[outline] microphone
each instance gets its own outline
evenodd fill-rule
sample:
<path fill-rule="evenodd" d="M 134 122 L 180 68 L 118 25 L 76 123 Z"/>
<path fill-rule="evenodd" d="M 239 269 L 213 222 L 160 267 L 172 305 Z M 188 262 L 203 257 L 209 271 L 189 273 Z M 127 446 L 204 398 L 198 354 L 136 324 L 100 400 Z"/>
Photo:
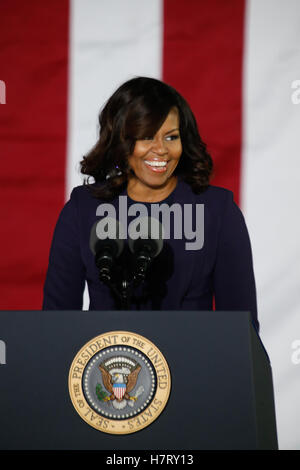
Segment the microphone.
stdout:
<path fill-rule="evenodd" d="M 135 280 L 140 281 L 144 280 L 147 271 L 152 261 L 161 251 L 163 247 L 163 226 L 157 219 L 150 217 L 143 217 L 138 220 L 138 225 L 141 229 L 137 232 L 135 227 L 129 226 L 128 233 L 128 245 L 135 258 Z"/>
<path fill-rule="evenodd" d="M 106 283 L 111 282 L 112 270 L 116 260 L 122 252 L 124 247 L 124 240 L 120 238 L 122 231 L 122 227 L 119 221 L 111 217 L 107 217 L 95 222 L 91 230 L 90 237 L 90 248 L 95 257 L 96 266 L 98 267 L 100 280 Z"/>

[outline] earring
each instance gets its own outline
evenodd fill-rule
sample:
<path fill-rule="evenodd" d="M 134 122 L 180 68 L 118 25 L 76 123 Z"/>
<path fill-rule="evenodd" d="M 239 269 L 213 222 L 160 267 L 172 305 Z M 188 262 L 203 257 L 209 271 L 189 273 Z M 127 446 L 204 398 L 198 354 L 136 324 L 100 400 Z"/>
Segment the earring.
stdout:
<path fill-rule="evenodd" d="M 106 176 L 106 180 L 110 178 L 111 178 L 122 175 L 122 171 L 120 170 L 118 165 L 115 165 L 115 168 L 109 172 Z"/>
<path fill-rule="evenodd" d="M 116 174 L 113 176 L 117 176 L 122 175 L 122 171 L 120 169 L 118 165 L 115 166 Z"/>

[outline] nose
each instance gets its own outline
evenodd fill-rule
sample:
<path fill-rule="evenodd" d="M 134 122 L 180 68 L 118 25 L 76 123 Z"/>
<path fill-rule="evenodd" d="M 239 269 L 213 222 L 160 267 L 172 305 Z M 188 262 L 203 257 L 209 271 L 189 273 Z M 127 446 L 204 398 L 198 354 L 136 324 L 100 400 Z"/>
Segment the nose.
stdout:
<path fill-rule="evenodd" d="M 164 155 L 166 154 L 168 150 L 167 149 L 166 143 L 163 139 L 159 137 L 155 137 L 153 141 L 153 143 L 152 148 L 153 152 L 160 156 Z"/>

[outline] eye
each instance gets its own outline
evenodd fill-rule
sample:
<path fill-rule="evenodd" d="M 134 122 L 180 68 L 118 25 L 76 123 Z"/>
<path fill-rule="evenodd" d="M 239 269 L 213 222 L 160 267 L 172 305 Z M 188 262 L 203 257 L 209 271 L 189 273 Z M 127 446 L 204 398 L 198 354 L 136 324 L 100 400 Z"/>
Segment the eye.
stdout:
<path fill-rule="evenodd" d="M 176 134 L 172 135 L 166 136 L 166 140 L 169 141 L 171 141 L 176 140 L 180 138 L 180 135 L 179 134 Z"/>

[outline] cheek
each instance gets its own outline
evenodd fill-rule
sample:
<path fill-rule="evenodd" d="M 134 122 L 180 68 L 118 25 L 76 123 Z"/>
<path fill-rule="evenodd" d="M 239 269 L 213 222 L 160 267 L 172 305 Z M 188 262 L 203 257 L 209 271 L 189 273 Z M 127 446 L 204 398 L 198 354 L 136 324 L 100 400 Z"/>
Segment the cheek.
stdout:
<path fill-rule="evenodd" d="M 173 150 L 173 156 L 174 160 L 177 160 L 177 163 L 180 159 L 182 154 L 182 146 L 183 145 L 179 144 L 176 149 Z"/>
<path fill-rule="evenodd" d="M 129 168 L 130 168 L 136 171 L 139 167 L 141 162 L 140 158 L 134 155 L 128 157 L 128 164 Z"/>
<path fill-rule="evenodd" d="M 142 159 L 146 153 L 147 151 L 147 147 L 141 143 L 136 143 L 133 153 L 128 157 L 128 163 L 130 167 L 134 167 L 139 164 L 140 164 Z"/>

